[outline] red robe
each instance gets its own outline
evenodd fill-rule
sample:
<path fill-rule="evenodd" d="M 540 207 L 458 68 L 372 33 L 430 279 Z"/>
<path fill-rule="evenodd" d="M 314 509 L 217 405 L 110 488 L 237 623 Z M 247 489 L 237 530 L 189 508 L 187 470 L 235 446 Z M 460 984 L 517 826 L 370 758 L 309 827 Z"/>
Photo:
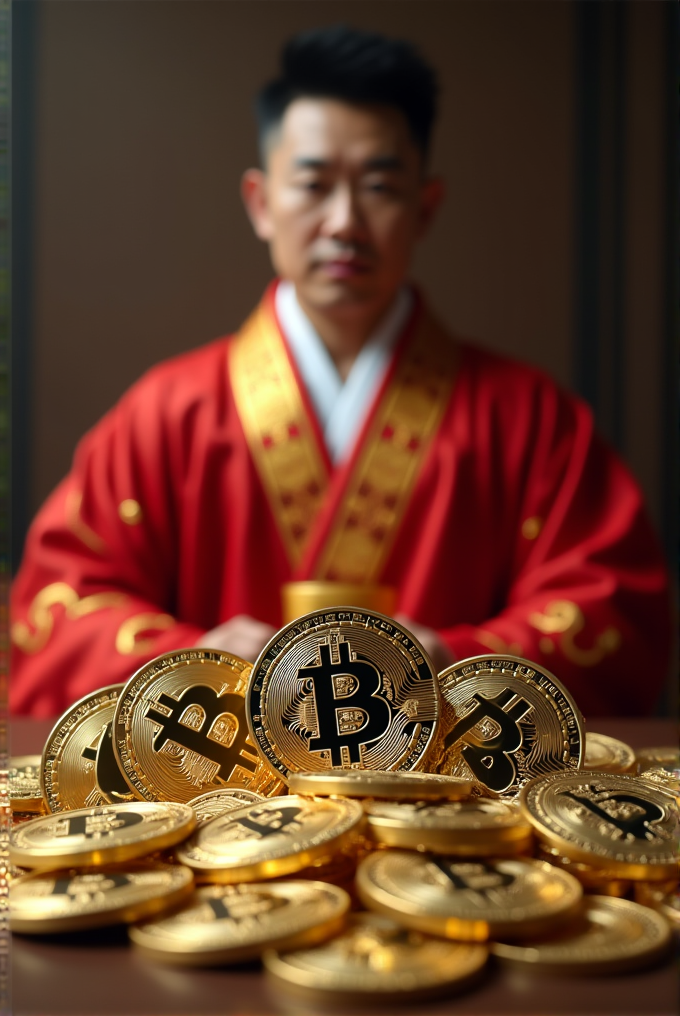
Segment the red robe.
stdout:
<path fill-rule="evenodd" d="M 458 659 L 483 653 L 523 655 L 549 668 L 567 685 L 586 716 L 636 714 L 652 708 L 667 674 L 670 624 L 666 572 L 636 484 L 618 458 L 595 433 L 590 409 L 538 370 L 463 343 L 448 405 L 424 456 L 379 580 L 398 589 L 398 611 L 438 631 Z M 226 368 L 233 340 L 225 338 L 156 366 L 138 381 L 78 445 L 72 470 L 43 506 L 32 526 L 13 592 L 13 650 L 9 704 L 14 712 L 53 717 L 90 690 L 124 680 L 152 656 L 197 643 L 204 632 L 235 615 L 247 614 L 279 627 L 281 584 L 310 576 L 359 454 L 334 469 L 322 447 L 329 485 L 301 567 L 293 568 L 244 433 Z M 310 427 L 320 445 L 319 429 L 304 393 Z M 389 382 L 389 376 L 370 410 L 374 415 Z M 265 298 L 267 313 L 274 314 L 272 289 Z"/>

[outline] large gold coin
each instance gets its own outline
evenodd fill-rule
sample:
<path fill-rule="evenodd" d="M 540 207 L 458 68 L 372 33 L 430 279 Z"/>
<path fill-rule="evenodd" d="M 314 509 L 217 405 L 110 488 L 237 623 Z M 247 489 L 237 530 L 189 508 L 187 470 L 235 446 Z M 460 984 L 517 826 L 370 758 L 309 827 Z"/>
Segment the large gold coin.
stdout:
<path fill-rule="evenodd" d="M 467 857 L 515 854 L 528 851 L 532 842 L 532 828 L 516 807 L 497 800 L 477 798 L 473 801 L 440 803 L 372 801 L 366 803 L 365 809 L 368 827 L 372 837 L 377 843 L 388 846 L 415 849 Z"/>
<path fill-rule="evenodd" d="M 606 974 L 635 969 L 654 963 L 669 950 L 671 938 L 669 929 L 662 917 L 651 910 L 628 900 L 599 896 L 589 896 L 584 899 L 582 919 L 566 928 L 557 936 L 520 944 L 494 942 L 491 947 L 493 954 L 502 961 L 536 973 L 555 974 Z"/>
<path fill-rule="evenodd" d="M 240 786 L 227 786 L 219 790 L 215 790 L 191 799 L 188 803 L 196 813 L 197 821 L 197 828 L 205 824 L 218 816 L 241 808 L 245 805 L 265 800 L 263 796 Z"/>
<path fill-rule="evenodd" d="M 426 998 L 464 988 L 476 979 L 487 961 L 488 949 L 483 945 L 446 942 L 403 927 L 388 918 L 375 914 L 352 915 L 346 931 L 323 946 L 283 954 L 268 950 L 263 957 L 268 976 L 274 985 L 310 994 L 320 1000 L 324 998 L 348 1002 L 363 998 L 384 1001 L 406 1001 L 412 998 Z"/>
<path fill-rule="evenodd" d="M 425 768 L 438 745 L 439 692 L 436 671 L 424 650 L 405 627 L 378 613 L 349 608 L 338 608 L 319 614 L 309 614 L 277 633 L 259 655 L 248 687 L 246 713 L 251 734 L 263 759 L 287 781 L 291 773 L 334 767 L 407 771 Z"/>
<path fill-rule="evenodd" d="M 129 680 L 119 698 L 113 722 L 114 745 L 121 769 L 130 788 L 145 800 L 189 801 L 200 794 L 234 783 L 266 796 L 279 792 L 283 785 L 271 768 L 259 759 L 256 748 L 249 738 L 244 713 L 244 696 L 252 664 L 223 652 L 197 648 L 168 653 L 153 660 L 138 670 Z"/>
<path fill-rule="evenodd" d="M 124 685 L 119 684 L 102 688 L 80 699 L 60 717 L 47 739 L 43 752 L 41 766 L 41 787 L 46 806 L 52 812 L 85 808 L 110 803 L 105 787 L 127 791 L 127 800 L 132 797 L 117 766 L 109 740 L 106 745 L 107 750 L 99 751 L 113 717 L 117 700 Z"/>
<path fill-rule="evenodd" d="M 343 799 L 318 799 L 299 796 L 288 796 L 264 801 L 218 817 L 199 829 L 195 835 L 176 850 L 177 859 L 191 868 L 205 880 L 226 883 L 260 880 L 295 873 L 345 847 L 358 832 L 363 822 L 363 809 L 357 802 Z"/>
<path fill-rule="evenodd" d="M 521 790 L 520 803 L 523 811 L 542 839 L 571 859 L 602 867 L 620 877 L 652 881 L 672 878 L 677 870 L 680 829 L 680 810 L 670 794 L 628 774 L 588 773 L 583 772 L 554 774 L 533 781 Z"/>
<path fill-rule="evenodd" d="M 134 944 L 151 958 L 175 964 L 200 965 L 234 963 L 259 957 L 266 948 L 297 948 L 318 943 L 341 931 L 350 903 L 349 895 L 340 888 L 313 881 L 282 881 L 263 884 L 208 886 L 198 889 L 191 903 L 176 914 L 131 928 L 129 934 Z"/>
<path fill-rule="evenodd" d="M 191 833 L 195 827 L 196 819 L 193 811 L 188 805 L 163 802 L 129 802 L 42 816 L 25 823 L 12 831 L 10 839 L 10 859 L 15 864 L 31 868 L 51 869 L 122 862 L 173 846 Z"/>
<path fill-rule="evenodd" d="M 12 931 L 28 934 L 42 934 L 64 932 L 130 922 L 157 915 L 176 906 L 191 895 L 193 888 L 193 874 L 185 867 L 145 861 L 133 861 L 126 864 L 87 870 L 69 869 L 28 874 L 12 884 L 10 891 L 10 926 Z"/>
<path fill-rule="evenodd" d="M 458 800 L 470 796 L 473 788 L 473 781 L 464 779 L 419 772 L 405 772 L 347 769 L 342 768 L 289 774 L 290 793 L 316 795 L 338 795 L 355 798 L 384 798 L 398 800 L 447 799 Z"/>
<path fill-rule="evenodd" d="M 8 786 L 10 806 L 13 811 L 28 813 L 42 813 L 47 810 L 43 796 L 40 782 L 41 762 L 41 756 L 30 755 L 12 757 L 9 762 L 8 779 Z"/>
<path fill-rule="evenodd" d="M 581 764 L 584 747 L 583 721 L 580 712 L 570 694 L 550 672 L 525 659 L 508 656 L 501 657 L 480 656 L 464 660 L 440 673 L 441 692 L 453 715 L 444 743 L 444 754 L 439 767 L 440 773 L 477 779 L 488 796 L 513 794 L 531 778 L 553 771 L 578 769 Z"/>
<path fill-rule="evenodd" d="M 514 858 L 489 861 L 460 861 L 438 855 L 396 850 L 372 853 L 360 863 L 357 874 L 357 891 L 365 907 L 378 911 L 407 926 L 449 938 L 471 941 L 484 941 L 491 937 L 522 938 L 548 930 L 573 915 L 579 908 L 583 889 L 575 878 L 541 861 Z"/>
<path fill-rule="evenodd" d="M 585 748 L 584 769 L 617 773 L 634 771 L 636 762 L 636 756 L 634 750 L 628 745 L 623 742 L 612 737 L 587 730 Z"/>

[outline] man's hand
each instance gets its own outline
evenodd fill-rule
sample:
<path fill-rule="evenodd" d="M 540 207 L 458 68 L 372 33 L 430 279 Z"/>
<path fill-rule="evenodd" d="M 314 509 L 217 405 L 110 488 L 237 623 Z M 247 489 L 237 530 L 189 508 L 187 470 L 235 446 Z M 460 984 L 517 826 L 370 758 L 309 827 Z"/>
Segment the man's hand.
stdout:
<path fill-rule="evenodd" d="M 395 619 L 412 633 L 422 645 L 432 660 L 435 670 L 439 673 L 446 668 L 456 662 L 454 655 L 435 630 L 420 624 L 404 615 L 397 615 Z"/>
<path fill-rule="evenodd" d="M 196 646 L 224 651 L 253 663 L 266 644 L 275 633 L 276 629 L 247 615 L 238 615 L 207 632 L 197 640 Z"/>

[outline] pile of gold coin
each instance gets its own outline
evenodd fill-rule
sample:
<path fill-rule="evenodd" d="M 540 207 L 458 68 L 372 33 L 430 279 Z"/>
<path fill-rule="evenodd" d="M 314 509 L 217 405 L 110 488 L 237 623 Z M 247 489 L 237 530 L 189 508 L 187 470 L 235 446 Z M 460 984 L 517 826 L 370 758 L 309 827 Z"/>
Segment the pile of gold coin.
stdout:
<path fill-rule="evenodd" d="M 15 933 L 33 935 L 127 923 L 132 947 L 154 964 L 225 965 L 261 958 L 271 983 L 297 997 L 325 1000 L 422 998 L 471 988 L 489 961 L 538 972 L 605 973 L 651 964 L 667 954 L 678 921 L 679 761 L 671 748 L 638 752 L 608 736 L 584 732 L 583 718 L 569 693 L 553 675 L 525 659 L 474 657 L 437 674 L 416 638 L 390 618 L 348 607 L 306 615 L 276 634 L 254 665 L 219 651 L 195 648 L 163 655 L 140 668 L 125 685 L 106 687 L 75 703 L 55 724 L 41 755 L 13 759 L 8 788 L 15 821 L 11 839 L 10 922 Z"/>

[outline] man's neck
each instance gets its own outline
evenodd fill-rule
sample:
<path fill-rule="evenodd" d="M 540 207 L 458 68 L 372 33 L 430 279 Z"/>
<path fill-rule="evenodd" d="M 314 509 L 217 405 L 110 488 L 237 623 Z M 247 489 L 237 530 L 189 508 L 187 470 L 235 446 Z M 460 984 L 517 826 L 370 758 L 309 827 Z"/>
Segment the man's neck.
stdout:
<path fill-rule="evenodd" d="M 342 380 L 346 380 L 361 350 L 371 337 L 394 300 L 394 295 L 386 305 L 376 308 L 371 314 L 361 315 L 338 315 L 325 313 L 310 305 L 297 293 L 298 303 L 324 344 Z"/>

